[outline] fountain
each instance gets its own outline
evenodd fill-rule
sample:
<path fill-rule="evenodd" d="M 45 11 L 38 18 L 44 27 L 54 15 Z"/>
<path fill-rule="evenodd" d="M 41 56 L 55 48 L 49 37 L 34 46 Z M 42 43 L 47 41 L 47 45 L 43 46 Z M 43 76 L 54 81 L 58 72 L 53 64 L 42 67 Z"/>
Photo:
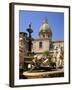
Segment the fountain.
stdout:
<path fill-rule="evenodd" d="M 62 59 L 60 58 L 61 56 L 61 50 L 62 49 L 58 48 L 58 52 L 56 49 L 53 55 L 53 59 L 51 56 L 44 57 L 43 55 L 32 55 L 31 48 L 32 50 L 32 38 L 31 34 L 33 31 L 31 27 L 31 24 L 29 24 L 29 28 L 28 26 L 27 30 L 29 34 L 28 39 L 28 55 L 25 59 L 24 57 L 24 61 L 26 58 L 26 61 L 30 62 L 27 64 L 27 68 L 24 72 L 23 70 L 23 76 L 22 74 L 23 78 L 24 78 L 24 77 L 28 79 L 35 78 L 46 78 L 55 77 L 59 77 L 64 75 L 64 70 L 62 69 L 58 69 L 61 64 L 59 63 L 62 63 Z"/>
<path fill-rule="evenodd" d="M 29 79 L 33 78 L 31 79 L 36 78 L 45 78 L 56 77 L 60 77 L 64 76 L 64 70 L 62 69 L 60 69 L 56 66 L 58 65 L 56 65 L 58 61 L 57 60 L 56 64 L 50 60 L 50 58 L 45 58 L 41 55 L 35 55 L 33 59 L 32 58 L 32 62 L 33 63 L 29 64 L 28 68 L 29 66 L 29 70 L 25 72 L 23 72 L 23 75 Z M 59 58 L 58 57 L 58 59 L 59 59 Z"/>
<path fill-rule="evenodd" d="M 60 77 L 64 75 L 64 70 L 62 69 L 58 69 L 57 71 L 57 68 L 52 66 L 52 63 L 49 62 L 49 59 L 45 59 L 44 61 L 44 58 L 40 56 L 35 55 L 33 61 L 32 59 L 32 64 L 29 64 L 29 68 L 31 69 L 25 72 L 23 72 L 23 75 L 29 79 L 33 78 L 31 79 L 36 78 L 47 78 L 56 77 Z M 48 63 L 48 64 L 47 65 L 47 63 Z"/>

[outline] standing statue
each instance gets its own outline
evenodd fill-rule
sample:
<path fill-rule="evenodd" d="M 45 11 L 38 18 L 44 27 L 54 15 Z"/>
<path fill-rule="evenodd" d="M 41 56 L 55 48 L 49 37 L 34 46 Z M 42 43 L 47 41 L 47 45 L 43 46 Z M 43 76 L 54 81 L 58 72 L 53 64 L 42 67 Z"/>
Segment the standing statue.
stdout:
<path fill-rule="evenodd" d="M 57 68 L 62 67 L 63 67 L 63 52 L 60 46 L 57 51 L 57 57 L 55 58 L 57 58 L 56 62 L 56 66 Z"/>
<path fill-rule="evenodd" d="M 52 60 L 52 62 L 56 63 L 57 59 L 57 47 L 55 46 L 53 55 Z"/>
<path fill-rule="evenodd" d="M 55 62 L 56 62 L 57 58 L 56 60 L 57 55 L 57 51 L 55 49 L 54 51 L 53 57 L 52 61 Z"/>

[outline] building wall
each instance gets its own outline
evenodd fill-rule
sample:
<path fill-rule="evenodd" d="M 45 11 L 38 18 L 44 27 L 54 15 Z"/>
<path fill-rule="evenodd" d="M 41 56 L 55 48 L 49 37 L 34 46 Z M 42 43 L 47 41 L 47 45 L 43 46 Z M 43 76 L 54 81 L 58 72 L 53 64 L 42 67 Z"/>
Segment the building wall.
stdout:
<path fill-rule="evenodd" d="M 23 66 L 24 60 L 24 56 L 28 55 L 27 54 L 28 49 L 27 46 L 27 39 L 22 32 L 19 36 L 19 62 L 20 60 L 19 65 L 22 66 Z"/>
<path fill-rule="evenodd" d="M 54 41 L 52 42 L 51 40 L 47 40 L 43 39 L 44 40 L 36 40 L 32 41 L 33 45 L 32 50 L 32 52 L 39 53 L 41 53 L 45 51 L 49 51 L 52 50 L 52 52 L 55 48 L 60 47 L 62 47 L 64 50 L 64 41 Z M 39 42 L 42 42 L 43 43 L 43 47 L 41 48 L 39 48 Z M 52 48 L 49 47 L 52 46 Z"/>
<path fill-rule="evenodd" d="M 25 47 L 24 49 L 25 43 L 24 45 L 23 37 L 20 37 L 19 40 L 19 60 L 20 60 L 19 64 L 21 67 L 24 61 Z"/>
<path fill-rule="evenodd" d="M 54 48 L 56 47 L 60 47 L 64 48 L 64 41 L 55 41 L 52 43 Z"/>
<path fill-rule="evenodd" d="M 41 53 L 48 50 L 49 52 L 50 42 L 49 40 L 43 40 L 45 39 L 41 40 L 38 40 L 32 41 L 33 45 L 32 52 L 39 53 Z M 42 42 L 42 48 L 39 48 L 39 43 Z"/>

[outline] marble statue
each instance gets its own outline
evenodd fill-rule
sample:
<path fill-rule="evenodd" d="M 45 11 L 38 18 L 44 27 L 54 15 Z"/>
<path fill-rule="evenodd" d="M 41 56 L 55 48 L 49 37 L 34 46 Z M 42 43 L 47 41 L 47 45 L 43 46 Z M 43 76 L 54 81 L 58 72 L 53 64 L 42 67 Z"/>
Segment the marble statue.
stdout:
<path fill-rule="evenodd" d="M 59 67 L 63 67 L 63 58 L 62 51 L 61 47 L 58 47 L 57 52 L 56 60 L 57 58 L 56 63 L 56 67 L 58 68 Z"/>

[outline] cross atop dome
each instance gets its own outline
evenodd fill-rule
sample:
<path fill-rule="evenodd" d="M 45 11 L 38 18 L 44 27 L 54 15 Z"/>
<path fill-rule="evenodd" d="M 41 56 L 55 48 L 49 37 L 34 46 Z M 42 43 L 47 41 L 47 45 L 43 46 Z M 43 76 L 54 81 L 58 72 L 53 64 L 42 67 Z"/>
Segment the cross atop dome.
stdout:
<path fill-rule="evenodd" d="M 48 20 L 47 17 L 45 17 L 42 23 L 43 25 L 44 23 L 48 24 Z"/>
<path fill-rule="evenodd" d="M 46 16 L 45 18 L 45 23 L 49 24 L 48 23 L 48 20 Z"/>

